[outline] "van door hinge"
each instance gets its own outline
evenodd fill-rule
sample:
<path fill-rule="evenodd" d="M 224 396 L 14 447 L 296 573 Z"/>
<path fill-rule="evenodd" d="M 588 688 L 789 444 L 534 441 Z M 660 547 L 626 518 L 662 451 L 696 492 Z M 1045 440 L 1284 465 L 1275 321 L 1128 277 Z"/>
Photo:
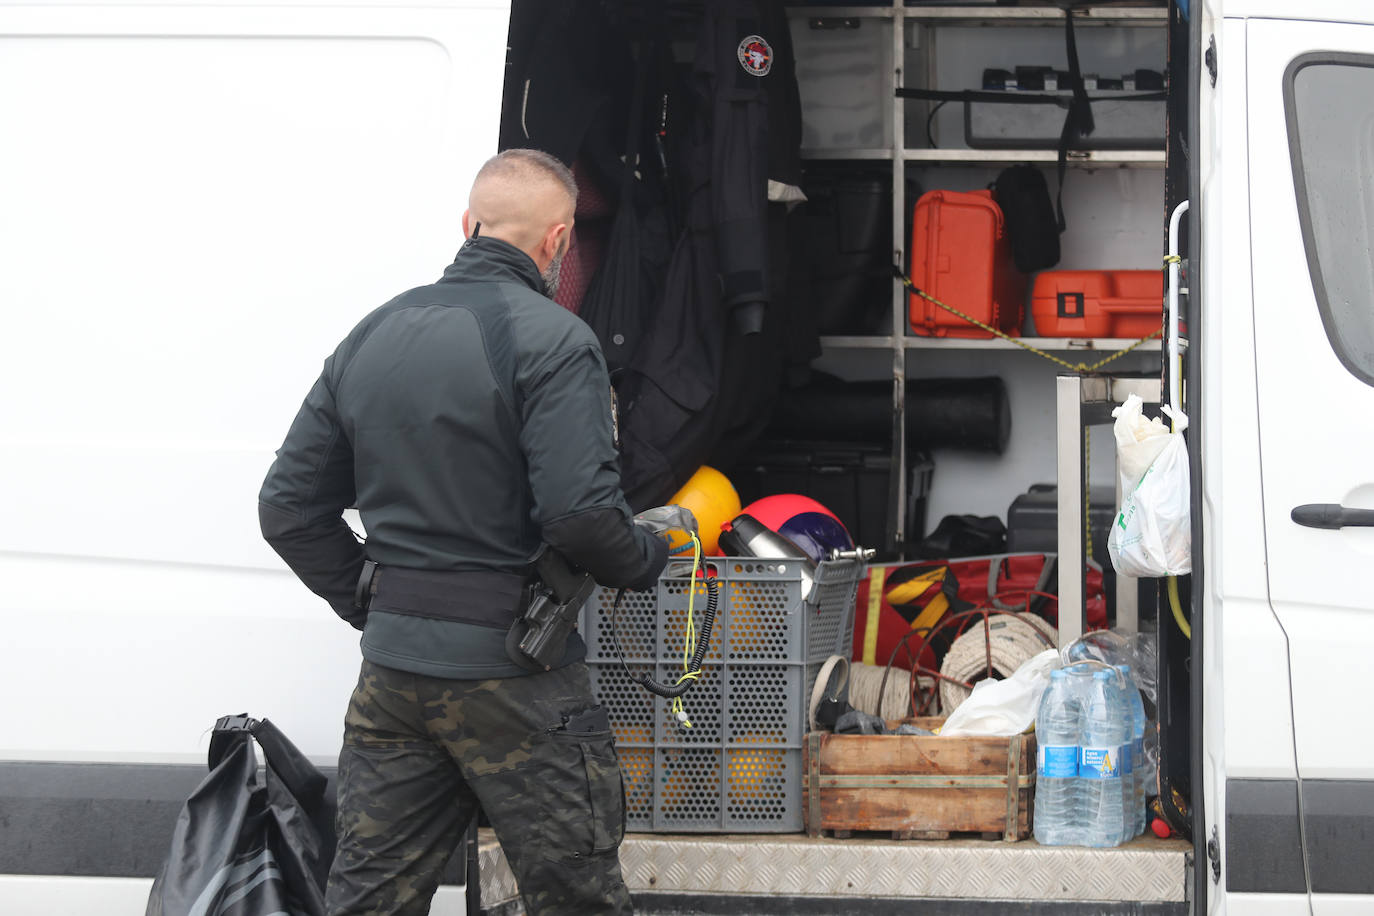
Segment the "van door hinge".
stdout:
<path fill-rule="evenodd" d="M 1211 87 L 1215 88 L 1217 77 L 1217 53 L 1215 39 L 1214 35 L 1209 37 L 1209 44 L 1204 56 L 1204 61 L 1209 74 Z"/>
<path fill-rule="evenodd" d="M 1218 828 L 1214 826 L 1206 846 L 1208 858 L 1210 861 L 1213 880 L 1214 884 L 1219 882 L 1221 871 L 1220 849 L 1218 835 Z"/>

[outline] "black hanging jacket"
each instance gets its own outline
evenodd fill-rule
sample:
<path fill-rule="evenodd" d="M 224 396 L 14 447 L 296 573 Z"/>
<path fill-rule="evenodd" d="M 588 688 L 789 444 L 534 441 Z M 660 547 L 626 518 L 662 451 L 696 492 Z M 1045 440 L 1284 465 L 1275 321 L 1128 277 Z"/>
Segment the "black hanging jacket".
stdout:
<path fill-rule="evenodd" d="M 773 393 L 781 385 L 792 303 L 778 298 L 784 282 L 776 256 L 784 224 L 784 203 L 799 199 L 801 119 L 793 56 L 785 8 L 779 0 L 706 0 L 688 95 L 675 108 L 689 112 L 676 128 L 675 166 L 684 201 L 685 228 L 677 241 L 649 330 L 620 386 L 624 415 L 625 488 L 632 504 L 640 508 L 664 502 L 711 455 L 728 429 L 746 434 L 765 425 Z"/>
<path fill-rule="evenodd" d="M 265 537 L 308 587 L 327 600 L 340 616 L 363 629 L 363 657 L 385 666 L 438 677 L 479 678 L 524 674 L 504 654 L 504 629 L 424 616 L 353 608 L 354 590 L 365 556 L 386 567 L 446 572 L 526 573 L 542 542 L 548 542 L 606 586 L 651 587 L 666 559 L 666 545 L 633 525 L 620 485 L 608 378 L 597 339 L 583 322 L 545 297 L 538 270 L 527 255 L 501 240 L 480 238 L 467 242 L 439 282 L 406 292 L 364 318 L 337 348 L 301 407 L 260 492 L 260 522 Z M 367 531 L 366 547 L 356 541 L 340 513 L 356 504 Z M 584 646 L 574 637 L 564 663 L 580 658 Z"/>

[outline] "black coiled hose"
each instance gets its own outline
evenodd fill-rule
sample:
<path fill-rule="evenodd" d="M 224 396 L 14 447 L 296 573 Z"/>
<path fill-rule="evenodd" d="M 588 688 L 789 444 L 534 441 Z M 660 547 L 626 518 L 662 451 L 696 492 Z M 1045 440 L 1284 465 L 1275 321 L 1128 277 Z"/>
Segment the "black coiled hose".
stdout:
<path fill-rule="evenodd" d="M 696 647 L 684 676 L 676 684 L 668 685 L 658 682 L 649 674 L 634 674 L 626 662 L 618 637 L 616 617 L 625 589 L 619 589 L 613 604 L 611 616 L 612 635 L 617 654 L 628 677 L 647 691 L 668 699 L 684 696 L 695 682 L 696 678 L 690 676 L 700 673 L 704 657 L 709 647 L 710 637 L 718 606 L 719 582 L 710 576 L 704 576 L 708 596 Z"/>

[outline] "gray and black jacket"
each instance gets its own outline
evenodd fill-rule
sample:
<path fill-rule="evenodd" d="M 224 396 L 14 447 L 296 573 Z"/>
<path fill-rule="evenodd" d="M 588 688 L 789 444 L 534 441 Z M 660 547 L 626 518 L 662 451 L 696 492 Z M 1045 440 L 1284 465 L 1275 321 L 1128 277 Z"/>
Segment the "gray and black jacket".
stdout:
<path fill-rule="evenodd" d="M 635 526 L 621 490 L 609 380 L 598 341 L 584 322 L 547 299 L 537 268 L 527 255 L 502 240 L 479 238 L 467 242 L 439 282 L 401 294 L 363 319 L 328 358 L 281 446 L 259 494 L 262 534 L 304 583 L 363 633 L 362 655 L 377 664 L 436 677 L 483 678 L 524 674 L 504 653 L 505 628 L 427 615 L 354 608 L 354 591 L 365 558 L 389 569 L 524 574 L 545 541 L 607 586 L 651 588 L 667 557 L 664 543 Z M 356 505 L 368 537 L 360 544 L 340 514 Z M 574 636 L 564 663 L 581 658 L 584 645 Z"/>

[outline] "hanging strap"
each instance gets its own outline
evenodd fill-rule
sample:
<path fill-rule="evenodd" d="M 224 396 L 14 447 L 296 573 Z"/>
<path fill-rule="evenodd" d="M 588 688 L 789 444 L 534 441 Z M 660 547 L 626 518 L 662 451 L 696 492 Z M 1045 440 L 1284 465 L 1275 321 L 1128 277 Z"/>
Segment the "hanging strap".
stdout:
<path fill-rule="evenodd" d="M 1096 128 L 1091 108 L 1082 77 L 1076 42 L 1072 8 L 1065 8 L 1066 46 L 1069 80 L 1072 97 L 1061 134 L 1058 148 L 1056 214 L 1059 232 L 1064 232 L 1066 225 L 1062 202 L 1063 189 L 1066 173 L 1068 147 L 1075 138 L 1089 136 Z"/>

